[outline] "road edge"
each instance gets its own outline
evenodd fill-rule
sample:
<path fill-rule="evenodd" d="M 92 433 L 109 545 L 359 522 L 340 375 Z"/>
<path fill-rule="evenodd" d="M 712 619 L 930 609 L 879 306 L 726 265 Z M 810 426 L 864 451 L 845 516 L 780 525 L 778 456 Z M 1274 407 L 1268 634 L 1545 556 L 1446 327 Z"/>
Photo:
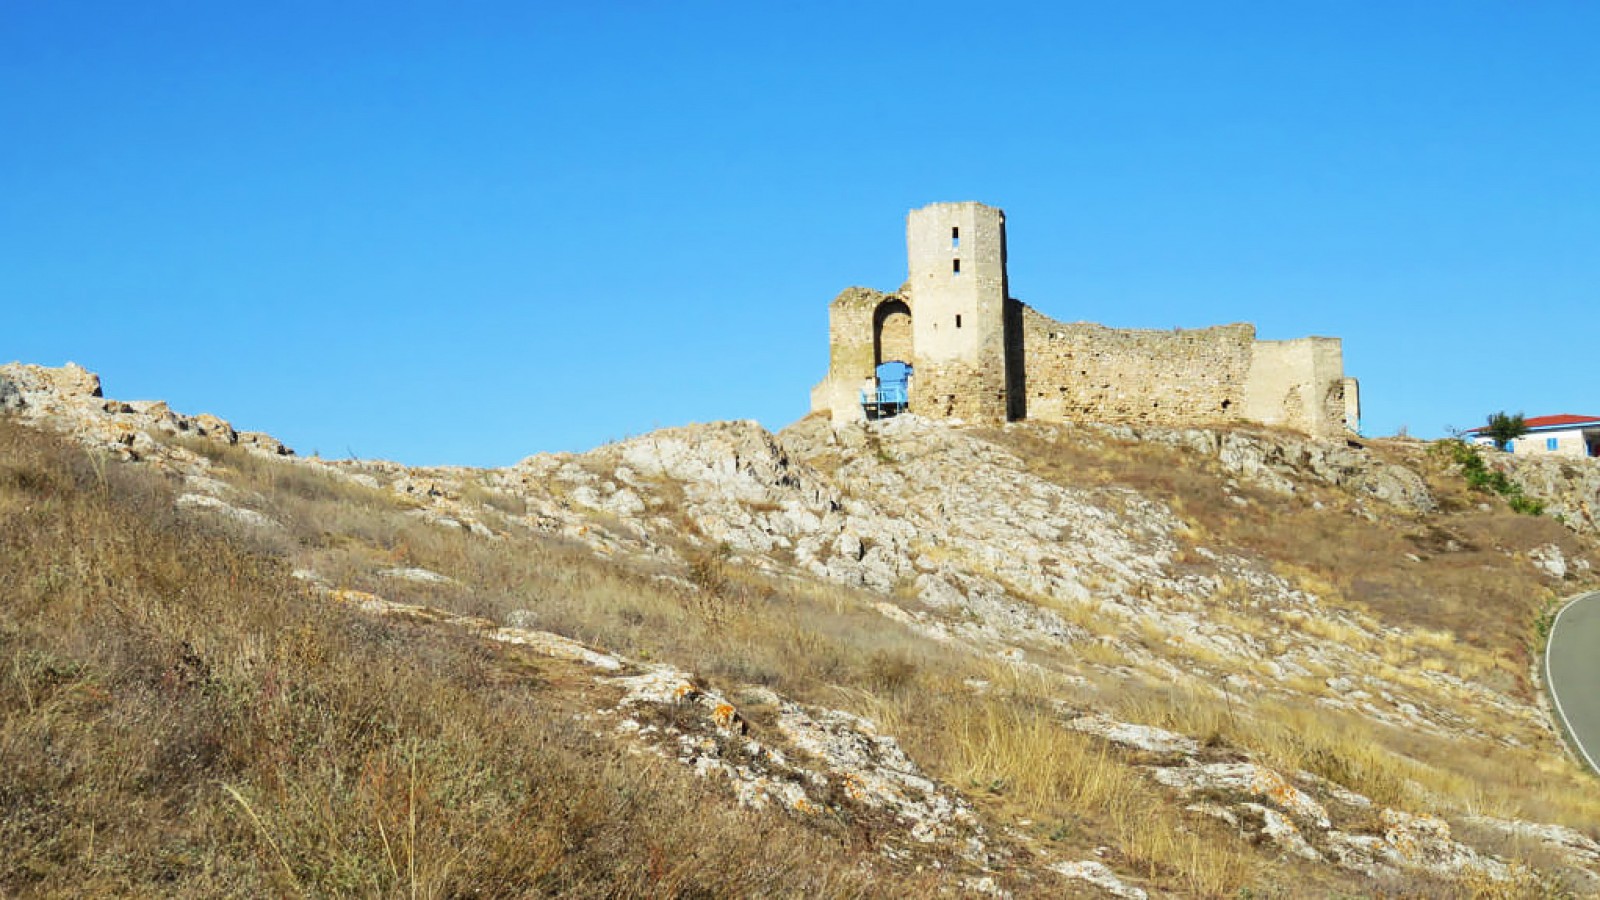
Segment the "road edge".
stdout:
<path fill-rule="evenodd" d="M 1561 606 L 1552 620 L 1551 625 L 1547 633 L 1543 656 L 1542 670 L 1546 691 L 1556 712 L 1561 732 L 1567 743 L 1576 748 L 1581 758 L 1587 762 L 1592 772 L 1600 776 L 1600 765 L 1584 746 L 1573 730 L 1559 698 L 1554 682 L 1551 676 L 1550 659 L 1556 633 L 1562 617 L 1567 610 L 1586 600 L 1593 599 L 1600 599 L 1600 592 L 1591 591 L 1571 598 Z"/>

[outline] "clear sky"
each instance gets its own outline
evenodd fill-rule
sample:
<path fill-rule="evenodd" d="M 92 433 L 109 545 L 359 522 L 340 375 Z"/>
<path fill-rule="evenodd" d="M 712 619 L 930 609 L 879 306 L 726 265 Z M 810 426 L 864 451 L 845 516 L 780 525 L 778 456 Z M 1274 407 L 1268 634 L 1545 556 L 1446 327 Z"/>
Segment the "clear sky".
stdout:
<path fill-rule="evenodd" d="M 750 417 L 777 429 L 802 416 L 827 363 L 826 304 L 845 285 L 894 289 L 904 280 L 904 213 L 931 201 L 979 200 L 1007 210 L 1012 294 L 1055 318 L 1153 329 L 1254 321 L 1261 337 L 1342 336 L 1347 372 L 1362 379 L 1365 433 L 1434 436 L 1497 411 L 1600 413 L 1600 3 L 1586 2 L 793 2 L 96 2 L 0 0 L 0 361 L 78 362 L 102 374 L 109 396 L 159 399 L 279 436 L 304 453 L 492 466 L 693 421 Z"/>

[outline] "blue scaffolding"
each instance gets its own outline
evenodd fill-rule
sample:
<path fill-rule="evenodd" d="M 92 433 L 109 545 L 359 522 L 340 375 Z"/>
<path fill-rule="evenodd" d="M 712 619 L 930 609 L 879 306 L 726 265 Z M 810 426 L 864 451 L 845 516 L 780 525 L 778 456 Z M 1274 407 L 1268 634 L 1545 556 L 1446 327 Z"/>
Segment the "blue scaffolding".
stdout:
<path fill-rule="evenodd" d="M 862 407 L 868 421 L 892 417 L 905 412 L 909 407 L 909 381 L 912 371 L 912 366 L 899 362 L 889 362 L 878 366 L 875 375 L 875 387 L 872 391 L 862 390 L 860 396 Z"/>

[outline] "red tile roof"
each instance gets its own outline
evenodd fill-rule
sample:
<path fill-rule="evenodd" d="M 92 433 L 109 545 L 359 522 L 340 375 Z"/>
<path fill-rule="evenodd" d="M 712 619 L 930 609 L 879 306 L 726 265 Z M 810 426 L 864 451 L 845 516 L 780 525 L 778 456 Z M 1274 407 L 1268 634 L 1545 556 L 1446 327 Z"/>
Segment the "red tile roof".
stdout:
<path fill-rule="evenodd" d="M 1528 429 L 1536 429 L 1566 426 L 1593 425 L 1600 425 L 1600 418 L 1570 414 L 1559 414 L 1555 415 L 1526 418 L 1523 422 Z M 1471 429 L 1471 433 L 1481 433 L 1486 430 L 1487 426 Z"/>

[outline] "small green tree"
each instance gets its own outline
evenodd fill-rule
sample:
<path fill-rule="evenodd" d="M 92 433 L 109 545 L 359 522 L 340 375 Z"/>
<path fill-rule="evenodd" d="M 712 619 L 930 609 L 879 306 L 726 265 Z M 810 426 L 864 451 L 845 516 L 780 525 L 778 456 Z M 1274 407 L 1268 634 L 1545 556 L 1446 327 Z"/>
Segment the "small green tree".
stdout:
<path fill-rule="evenodd" d="M 1481 433 L 1491 438 L 1499 448 L 1506 449 L 1510 442 L 1527 434 L 1528 430 L 1523 413 L 1510 414 L 1500 411 L 1489 415 L 1487 427 Z"/>

